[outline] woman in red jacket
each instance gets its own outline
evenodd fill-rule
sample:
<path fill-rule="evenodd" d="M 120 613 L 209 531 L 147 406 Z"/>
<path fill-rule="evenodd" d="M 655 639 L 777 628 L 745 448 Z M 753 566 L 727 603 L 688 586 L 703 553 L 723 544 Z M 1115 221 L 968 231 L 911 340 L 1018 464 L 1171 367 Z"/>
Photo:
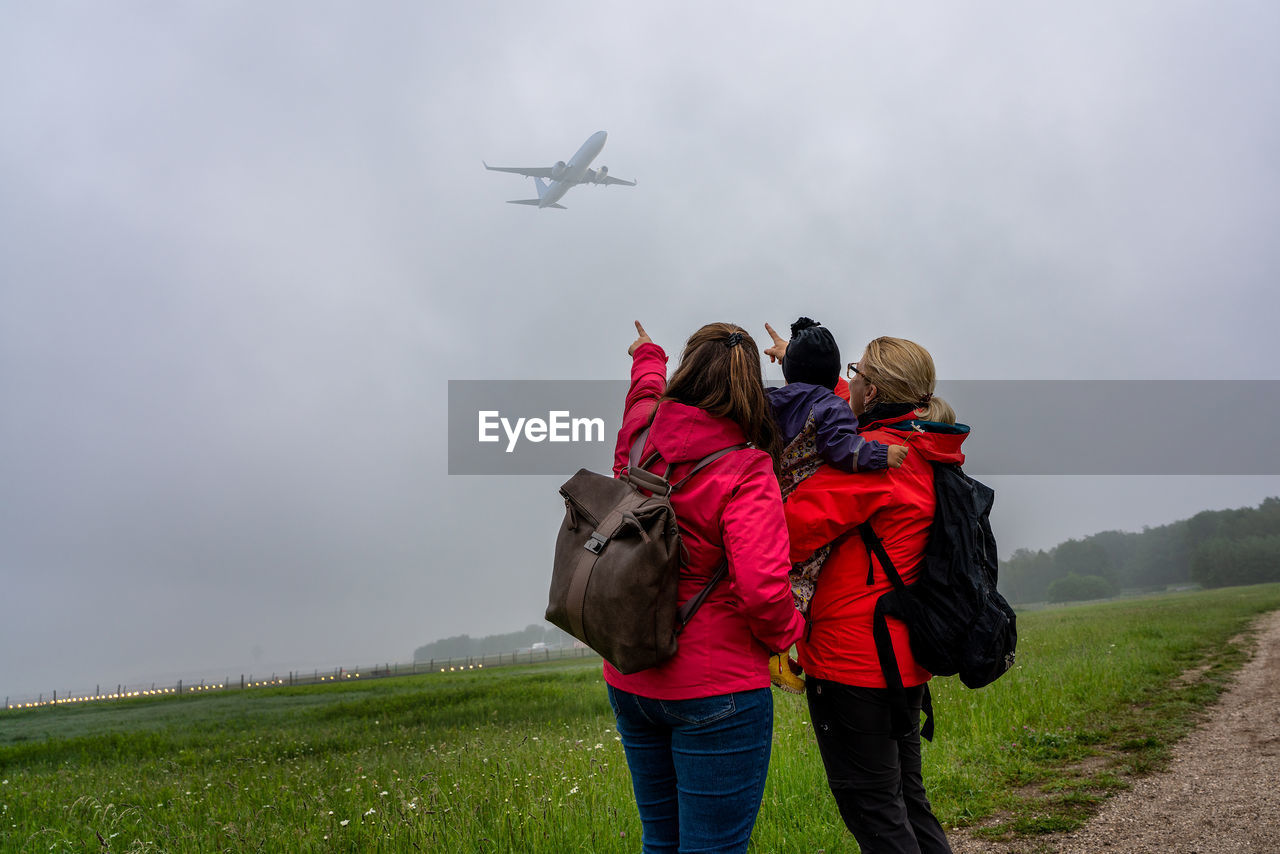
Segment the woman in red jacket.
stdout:
<path fill-rule="evenodd" d="M 875 565 L 856 527 L 868 521 L 907 584 L 914 580 L 934 513 L 935 499 L 930 461 L 963 463 L 960 447 L 969 429 L 956 423 L 952 407 L 933 395 L 935 376 L 932 358 L 924 348 L 907 340 L 883 337 L 870 342 L 860 361 L 849 366 L 850 405 L 862 424 L 861 436 L 888 444 L 907 444 L 911 449 L 903 466 L 851 475 L 825 466 L 798 486 L 786 505 L 792 561 L 804 560 L 818 548 L 837 540 L 826 562 L 810 606 L 808 631 L 798 646 L 812 722 L 832 792 L 844 820 L 866 854 L 885 852 L 937 854 L 951 851 L 942 828 L 932 812 L 922 781 L 919 716 L 930 674 L 912 658 L 906 626 L 892 617 L 887 620 L 910 711 L 905 732 L 894 710 L 872 636 L 872 617 L 878 597 L 893 588 L 881 568 Z"/>
<path fill-rule="evenodd" d="M 754 340 L 739 326 L 723 323 L 707 324 L 690 336 L 673 377 L 666 381 L 666 355 L 636 322 L 639 337 L 631 346 L 631 384 L 615 454 L 615 475 L 627 464 L 631 447 L 648 427 L 640 460 L 659 455 L 650 468 L 676 482 L 702 457 L 746 441 L 755 447 L 733 451 L 702 469 L 671 495 L 687 557 L 680 570 L 679 602 L 697 595 L 725 559 L 729 570 L 680 634 L 677 654 L 657 667 L 624 676 L 606 662 L 604 675 L 629 767 L 643 828 L 643 851 L 745 852 L 761 801 L 769 761 L 773 719 L 768 662 L 771 653 L 789 649 L 805 626 L 790 594 L 787 530 L 775 468 L 778 439 L 763 387 L 760 355 Z"/>

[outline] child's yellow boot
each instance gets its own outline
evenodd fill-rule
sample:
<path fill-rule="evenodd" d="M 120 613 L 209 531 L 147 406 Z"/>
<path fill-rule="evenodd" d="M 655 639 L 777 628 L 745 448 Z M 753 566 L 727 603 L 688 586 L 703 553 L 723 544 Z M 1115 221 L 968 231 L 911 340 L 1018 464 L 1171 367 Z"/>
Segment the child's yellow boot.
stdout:
<path fill-rule="evenodd" d="M 781 653 L 770 657 L 769 664 L 771 683 L 786 692 L 796 694 L 803 694 L 805 690 L 805 682 L 801 675 L 801 671 L 797 663 L 791 660 L 788 653 Z"/>

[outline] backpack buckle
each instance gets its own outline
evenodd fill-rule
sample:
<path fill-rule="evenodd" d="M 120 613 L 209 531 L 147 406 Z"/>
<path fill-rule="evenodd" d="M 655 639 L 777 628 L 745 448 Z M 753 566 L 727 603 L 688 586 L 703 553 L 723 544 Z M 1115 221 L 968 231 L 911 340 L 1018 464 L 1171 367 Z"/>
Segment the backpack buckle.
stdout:
<path fill-rule="evenodd" d="M 598 555 L 607 543 L 607 539 L 597 531 L 592 533 L 590 537 L 584 544 L 584 548 L 593 553 Z"/>

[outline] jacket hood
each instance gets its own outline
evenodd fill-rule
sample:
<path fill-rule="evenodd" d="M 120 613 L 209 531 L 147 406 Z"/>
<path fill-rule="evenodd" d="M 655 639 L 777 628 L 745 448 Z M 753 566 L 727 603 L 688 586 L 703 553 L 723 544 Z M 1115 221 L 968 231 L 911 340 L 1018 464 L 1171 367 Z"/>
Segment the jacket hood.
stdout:
<path fill-rule="evenodd" d="M 659 404 L 652 425 L 648 441 L 669 464 L 698 460 L 726 447 L 747 442 L 740 427 L 730 419 L 713 416 L 701 409 L 671 400 L 665 400 Z"/>
<path fill-rule="evenodd" d="M 797 382 L 780 387 L 766 389 L 768 399 L 775 411 L 786 407 L 810 405 L 818 400 L 834 393 L 832 389 L 824 386 L 801 382 Z"/>
<path fill-rule="evenodd" d="M 970 433 L 970 427 L 966 425 L 920 420 L 912 410 L 904 414 L 875 421 L 865 426 L 860 432 L 883 430 L 900 436 L 901 442 L 930 462 L 963 464 L 965 459 L 961 446 Z"/>
<path fill-rule="evenodd" d="M 823 401 L 833 401 L 838 405 L 848 407 L 848 403 L 835 397 L 830 389 L 817 385 L 806 383 L 792 383 L 782 387 L 767 389 L 767 398 L 771 408 L 774 420 L 782 435 L 782 445 L 787 445 L 802 431 L 805 426 L 811 411 Z"/>

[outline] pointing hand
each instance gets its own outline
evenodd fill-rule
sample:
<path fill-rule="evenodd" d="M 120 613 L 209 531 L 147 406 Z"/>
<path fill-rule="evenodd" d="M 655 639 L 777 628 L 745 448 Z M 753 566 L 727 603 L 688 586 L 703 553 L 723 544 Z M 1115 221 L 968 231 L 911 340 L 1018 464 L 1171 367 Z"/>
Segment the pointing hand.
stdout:
<path fill-rule="evenodd" d="M 788 345 L 787 341 L 779 336 L 769 323 L 765 323 L 765 328 L 772 340 L 772 345 L 763 352 L 770 357 L 771 363 L 779 363 L 783 359 Z"/>
<path fill-rule="evenodd" d="M 646 332 L 639 321 L 635 321 L 635 326 L 639 337 L 632 343 L 628 349 L 628 355 L 633 356 L 636 349 L 641 345 L 645 343 L 653 343 L 652 340 Z"/>

